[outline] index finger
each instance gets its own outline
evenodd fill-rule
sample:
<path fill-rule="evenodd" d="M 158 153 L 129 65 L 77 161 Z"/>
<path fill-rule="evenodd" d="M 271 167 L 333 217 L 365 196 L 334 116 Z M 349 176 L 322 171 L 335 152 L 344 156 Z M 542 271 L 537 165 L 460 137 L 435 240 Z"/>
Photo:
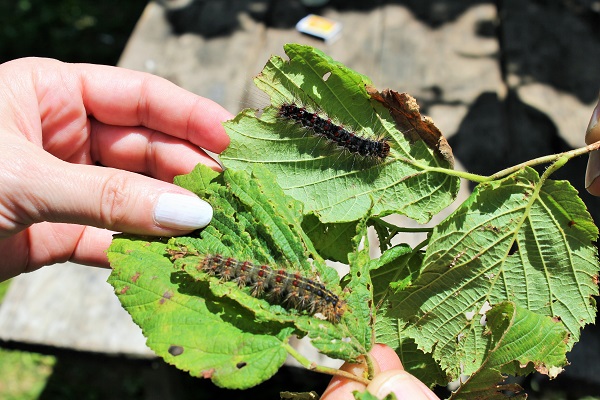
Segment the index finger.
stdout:
<path fill-rule="evenodd" d="M 101 122 L 111 125 L 134 126 L 144 126 L 190 142 L 213 152 L 220 153 L 229 145 L 229 139 L 221 123 L 233 117 L 229 112 L 213 101 L 196 95 L 181 88 L 163 78 L 142 72 L 115 67 L 86 64 L 73 64 L 76 74 L 80 79 L 82 98 L 87 112 Z"/>

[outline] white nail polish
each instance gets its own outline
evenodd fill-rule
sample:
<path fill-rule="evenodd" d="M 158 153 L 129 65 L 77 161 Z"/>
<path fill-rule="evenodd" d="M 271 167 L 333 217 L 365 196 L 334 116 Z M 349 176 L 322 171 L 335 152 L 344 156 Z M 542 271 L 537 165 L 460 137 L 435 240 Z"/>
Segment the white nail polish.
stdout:
<path fill-rule="evenodd" d="M 164 227 L 179 229 L 183 230 L 203 228 L 210 223 L 213 215 L 213 210 L 210 204 L 200 198 L 192 196 L 174 193 L 163 193 L 159 198 L 154 211 L 154 218 L 155 222 Z"/>

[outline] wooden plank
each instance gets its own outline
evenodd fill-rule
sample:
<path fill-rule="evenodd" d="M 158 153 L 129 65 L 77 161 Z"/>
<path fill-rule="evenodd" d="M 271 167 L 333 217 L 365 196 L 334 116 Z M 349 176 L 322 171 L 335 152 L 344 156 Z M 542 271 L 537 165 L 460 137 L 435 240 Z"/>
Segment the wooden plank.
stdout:
<path fill-rule="evenodd" d="M 577 6 L 564 2 L 558 2 L 552 6 L 546 6 L 530 0 L 522 1 L 509 0 L 501 3 L 502 35 L 506 62 L 507 84 L 516 94 L 515 100 L 523 103 L 517 105 L 523 108 L 528 106 L 542 113 L 556 128 L 558 134 L 570 147 L 575 148 L 584 145 L 584 134 L 592 111 L 598 99 L 599 82 L 598 77 L 598 67 L 600 63 L 600 36 L 598 32 L 597 16 L 598 10 L 591 4 Z M 514 129 L 524 126 L 523 121 L 515 119 Z M 529 136 L 535 136 L 537 132 L 528 132 Z M 529 115 L 530 120 L 536 116 Z"/>
<path fill-rule="evenodd" d="M 469 108 L 482 93 L 493 93 L 501 99 L 505 93 L 499 61 L 499 44 L 497 38 L 477 35 L 478 24 L 491 23 L 496 20 L 496 10 L 494 4 L 483 4 L 469 8 L 456 19 L 439 26 L 432 26 L 414 17 L 412 11 L 406 6 L 393 4 L 386 6 L 384 12 L 382 55 L 379 65 L 380 87 L 410 93 L 433 120 L 447 138 L 456 133 Z"/>
<path fill-rule="evenodd" d="M 37 271 L 14 278 L 0 308 L 0 340 L 31 344 L 41 344 L 55 347 L 110 354 L 121 354 L 138 357 L 154 357 L 154 353 L 145 346 L 145 340 L 139 327 L 133 323 L 130 316 L 121 306 L 111 287 L 106 280 L 111 271 L 70 263 L 65 263 L 45 267 Z"/>
<path fill-rule="evenodd" d="M 189 33 L 178 35 L 171 33 L 163 7 L 151 2 L 134 32 L 119 62 L 120 66 L 132 69 L 149 72 L 163 77 L 201 96 L 212 99 L 234 113 L 239 112 L 241 100 L 245 93 L 252 76 L 259 72 L 245 67 L 254 64 L 255 57 L 262 45 L 265 27 L 244 13 L 239 16 L 240 26 L 229 35 L 209 38 Z"/>

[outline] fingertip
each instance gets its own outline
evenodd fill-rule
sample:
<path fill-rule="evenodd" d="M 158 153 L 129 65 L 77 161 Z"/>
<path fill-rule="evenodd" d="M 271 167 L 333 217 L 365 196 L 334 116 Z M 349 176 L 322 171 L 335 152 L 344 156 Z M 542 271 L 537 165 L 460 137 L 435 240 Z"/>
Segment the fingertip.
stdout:
<path fill-rule="evenodd" d="M 600 175 L 600 151 L 594 151 L 589 154 L 588 162 L 586 167 L 585 182 L 585 186 L 589 193 L 595 196 L 600 196 L 600 180 L 596 178 Z"/>
<path fill-rule="evenodd" d="M 351 396 L 351 393 L 355 391 L 364 391 L 366 386 L 360 382 L 339 376 L 334 376 L 323 394 L 320 400 L 344 400 Z M 356 363 L 345 362 L 339 369 L 357 376 L 364 376 L 365 372 L 367 368 L 366 363 L 364 361 Z"/>
<path fill-rule="evenodd" d="M 404 369 L 402 364 L 396 352 L 390 347 L 386 345 L 382 344 L 375 344 L 370 352 L 371 357 L 375 360 L 378 367 L 380 371 L 386 371 L 392 369 Z"/>
<path fill-rule="evenodd" d="M 213 216 L 213 210 L 210 204 L 196 196 L 177 193 L 171 193 L 167 192 L 160 195 L 156 203 L 154 210 L 154 219 L 157 224 L 163 227 L 185 231 L 203 228 L 209 224 Z"/>
<path fill-rule="evenodd" d="M 348 397 L 355 391 L 363 392 L 365 389 L 365 385 L 353 380 L 342 378 L 336 376 L 332 378 L 328 386 L 325 391 L 321 396 L 321 400 L 345 400 L 353 397 Z"/>
<path fill-rule="evenodd" d="M 230 112 L 211 100 L 206 98 L 198 97 L 197 110 L 193 112 L 192 122 L 192 126 L 195 126 L 193 133 L 195 137 L 190 138 L 190 141 L 210 151 L 218 154 L 225 150 L 230 145 L 230 139 L 226 132 L 225 128 L 223 124 L 227 121 L 235 118 Z"/>
<path fill-rule="evenodd" d="M 596 179 L 600 174 L 600 150 L 590 152 L 585 175 L 585 186 L 589 193 L 595 196 L 600 196 L 600 180 Z M 594 109 L 587 128 L 585 138 L 586 143 L 591 144 L 600 140 L 600 98 L 598 103 Z"/>
<path fill-rule="evenodd" d="M 585 137 L 586 143 L 590 144 L 600 140 L 600 98 L 598 102 L 593 111 L 587 128 Z"/>

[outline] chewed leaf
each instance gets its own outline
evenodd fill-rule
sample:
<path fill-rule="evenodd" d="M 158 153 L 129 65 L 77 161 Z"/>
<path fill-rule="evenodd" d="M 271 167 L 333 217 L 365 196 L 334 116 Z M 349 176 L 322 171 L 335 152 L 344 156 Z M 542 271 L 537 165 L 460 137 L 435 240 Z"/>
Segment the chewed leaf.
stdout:
<path fill-rule="evenodd" d="M 514 376 L 523 375 L 531 372 L 533 368 L 539 372 L 553 378 L 568 364 L 565 355 L 567 348 L 568 333 L 561 324 L 554 321 L 549 317 L 545 317 L 516 306 L 512 303 L 506 302 L 498 305 L 487 312 L 487 326 L 491 333 L 491 348 L 479 369 L 473 373 L 465 383 L 450 397 L 454 400 L 463 399 L 495 399 L 506 398 L 502 391 L 510 391 L 518 394 L 521 390 L 518 385 L 509 383 L 501 384 L 507 374 Z"/>
<path fill-rule="evenodd" d="M 382 216 L 392 213 L 402 213 L 420 222 L 426 222 L 454 199 L 459 185 L 458 178 L 439 172 L 438 168 L 449 168 L 450 164 L 422 141 L 412 141 L 396 128 L 396 123 L 388 110 L 377 101 L 371 99 L 366 89 L 367 78 L 341 65 L 314 48 L 298 45 L 288 45 L 284 48 L 291 60 L 285 61 L 278 57 L 272 57 L 256 80 L 257 85 L 271 97 L 272 105 L 263 110 L 260 116 L 253 110 L 246 110 L 224 125 L 231 138 L 231 145 L 220 157 L 228 168 L 250 170 L 257 162 L 268 166 L 285 192 L 304 204 L 306 213 L 314 212 L 323 223 L 356 221 L 370 212 L 372 216 Z M 285 109 L 285 105 L 297 105 L 296 109 Z"/>
<path fill-rule="evenodd" d="M 245 172 L 229 170 L 219 175 L 199 165 L 192 173 L 175 179 L 177 183 L 203 197 L 213 206 L 214 214 L 211 224 L 200 233 L 200 237 L 173 237 L 166 243 L 122 239 L 114 241 L 109 251 L 109 258 L 114 269 L 110 280 L 123 304 L 148 337 L 148 345 L 169 362 L 196 375 L 209 376 L 219 385 L 233 388 L 250 387 L 268 378 L 278 369 L 285 358 L 287 341 L 292 333 L 313 338 L 313 345 L 320 351 L 333 357 L 354 360 L 369 350 L 371 343 L 366 331 L 370 331 L 369 321 L 358 318 L 366 299 L 357 297 L 361 288 L 358 283 L 353 294 L 341 290 L 338 272 L 326 265 L 302 229 L 302 204 L 283 193 L 267 170 L 258 166 L 252 176 Z M 161 326 L 164 321 L 172 321 L 168 326 Z"/>
<path fill-rule="evenodd" d="M 353 251 L 352 243 L 352 239 L 356 233 L 356 229 L 357 221 L 345 223 L 333 223 L 327 224 L 321 223 L 317 217 L 311 214 L 304 217 L 302 225 L 305 231 L 315 246 L 321 256 L 327 259 L 348 264 L 348 254 Z"/>
<path fill-rule="evenodd" d="M 173 238 L 170 242 L 170 251 L 177 259 L 179 251 L 183 250 L 183 257 L 175 261 L 175 265 L 185 271 L 196 279 L 210 282 L 213 293 L 218 296 L 225 296 L 236 301 L 243 307 L 253 304 L 250 308 L 259 319 L 283 322 L 297 322 L 300 315 L 312 315 L 322 318 L 319 326 L 326 326 L 328 330 L 340 330 L 344 332 L 333 336 L 349 336 L 345 331 L 347 319 L 352 317 L 354 305 L 346 300 L 339 286 L 339 277 L 336 271 L 326 265 L 302 229 L 302 214 L 300 204 L 285 194 L 273 182 L 273 178 L 266 169 L 257 167 L 254 175 L 228 170 L 223 174 L 224 184 L 214 188 L 208 198 L 214 210 L 214 218 L 210 226 L 202 232 L 200 239 Z M 365 343 L 351 339 L 346 342 L 356 350 L 348 357 L 355 358 L 365 350 Z M 212 256 L 212 268 L 205 267 L 208 255 Z M 326 310 L 341 310 L 329 315 Z M 324 336 L 320 327 L 319 335 Z"/>
<path fill-rule="evenodd" d="M 433 230 L 420 276 L 409 287 L 393 296 L 387 317 L 399 318 L 401 325 L 406 324 L 405 334 L 414 338 L 420 349 L 431 353 L 452 378 L 474 372 L 488 355 L 491 337 L 484 335 L 485 315 L 489 308 L 507 300 L 538 315 L 559 320 L 570 334 L 567 349 L 577 341 L 583 326 L 594 321 L 596 312 L 594 296 L 598 295 L 597 278 L 598 268 L 597 251 L 592 242 L 597 239 L 598 232 L 577 193 L 567 182 L 542 180 L 533 169 L 525 169 L 502 180 L 478 185 L 469 200 Z"/>
<path fill-rule="evenodd" d="M 166 244 L 124 237 L 114 239 L 108 255 L 113 269 L 109 280 L 121 302 L 148 339 L 146 344 L 160 357 L 195 376 L 209 378 L 218 386 L 241 389 L 251 387 L 269 378 L 276 373 L 288 355 L 282 344 L 293 333 L 289 327 L 279 326 L 266 331 L 241 329 L 235 321 L 230 321 L 218 315 L 217 310 L 228 307 L 227 302 L 212 298 L 205 285 L 192 279 L 186 274 L 174 271 L 166 254 Z M 249 313 L 240 312 L 239 319 L 249 318 Z"/>
<path fill-rule="evenodd" d="M 412 142 L 421 140 L 425 143 L 439 156 L 448 162 L 451 167 L 454 165 L 454 159 L 450 145 L 430 118 L 425 117 L 420 114 L 419 107 L 415 99 L 406 93 L 400 93 L 387 89 L 381 92 L 377 92 L 374 88 L 368 87 L 367 90 L 370 95 L 389 109 L 392 116 L 398 128 L 407 135 Z"/>

